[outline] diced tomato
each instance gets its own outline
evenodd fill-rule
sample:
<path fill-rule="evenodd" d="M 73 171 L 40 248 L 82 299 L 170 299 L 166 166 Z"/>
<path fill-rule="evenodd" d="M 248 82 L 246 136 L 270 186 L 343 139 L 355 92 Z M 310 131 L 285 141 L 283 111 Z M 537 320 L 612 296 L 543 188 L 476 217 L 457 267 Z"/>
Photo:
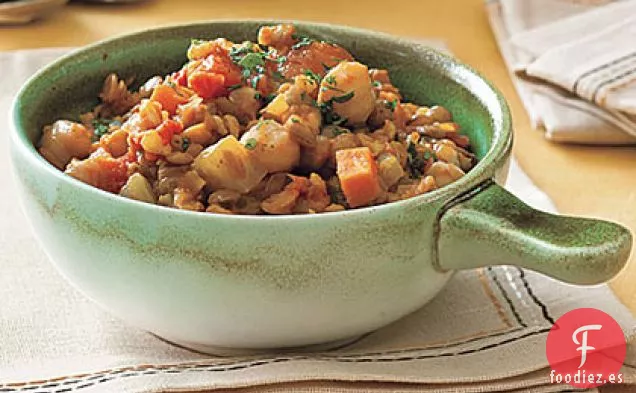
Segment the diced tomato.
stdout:
<path fill-rule="evenodd" d="M 352 55 L 346 50 L 338 45 L 317 41 L 291 50 L 287 53 L 286 60 L 281 68 L 281 72 L 286 78 L 291 79 L 295 76 L 303 74 L 306 70 L 310 70 L 318 75 L 323 76 L 327 73 L 328 69 L 335 66 L 343 60 L 353 61 Z"/>
<path fill-rule="evenodd" d="M 187 71 L 186 66 L 179 71 L 175 73 L 172 74 L 172 80 L 176 83 L 182 86 L 187 86 L 187 80 L 188 82 L 187 75 Z"/>
<path fill-rule="evenodd" d="M 225 86 L 226 82 L 225 77 L 220 74 L 212 73 L 201 71 L 196 71 L 188 77 L 188 85 L 200 96 L 205 99 L 217 98 L 227 94 L 227 90 Z"/>
<path fill-rule="evenodd" d="M 160 103 L 163 109 L 167 111 L 172 115 L 174 115 L 178 106 L 187 102 L 188 102 L 188 98 L 179 95 L 175 89 L 167 85 L 161 85 L 157 86 L 154 90 L 150 98 L 151 101 L 155 101 Z"/>
<path fill-rule="evenodd" d="M 129 148 L 127 156 L 127 160 L 130 162 L 138 162 L 138 157 L 137 152 L 142 151 L 140 140 L 142 135 L 138 134 L 129 134 L 128 141 Z"/>
<path fill-rule="evenodd" d="M 274 92 L 276 87 L 272 84 L 272 82 L 271 78 L 267 75 L 259 75 L 258 78 L 256 86 L 256 90 L 260 93 L 262 97 L 265 97 Z M 253 82 L 250 82 L 250 86 L 251 84 Z M 257 77 L 252 77 L 255 78 Z"/>
<path fill-rule="evenodd" d="M 162 142 L 165 145 L 170 144 L 172 137 L 176 134 L 180 134 L 183 129 L 182 124 L 174 120 L 168 119 L 163 122 L 157 129 L 158 134 L 161 136 Z"/>
<path fill-rule="evenodd" d="M 97 187 L 110 192 L 118 193 L 126 182 L 128 178 L 128 169 L 126 161 L 122 159 L 103 160 L 102 166 L 103 176 Z"/>
<path fill-rule="evenodd" d="M 241 68 L 232 61 L 227 50 L 221 47 L 217 47 L 210 56 L 207 56 L 202 65 L 205 70 L 215 74 L 219 74 L 225 76 L 225 81 L 224 86 L 227 87 L 240 83 L 242 81 Z"/>

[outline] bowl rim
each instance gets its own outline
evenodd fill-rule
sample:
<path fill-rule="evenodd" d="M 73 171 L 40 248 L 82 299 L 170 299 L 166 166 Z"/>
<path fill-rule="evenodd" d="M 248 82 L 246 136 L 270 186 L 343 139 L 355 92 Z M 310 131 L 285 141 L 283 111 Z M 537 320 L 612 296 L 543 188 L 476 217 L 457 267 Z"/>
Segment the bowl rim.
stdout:
<path fill-rule="evenodd" d="M 299 20 L 244 18 L 240 19 L 223 19 L 164 25 L 147 29 L 142 29 L 110 37 L 73 50 L 45 66 L 32 75 L 21 87 L 15 96 L 11 105 L 10 144 L 13 155 L 17 154 L 66 185 L 79 188 L 93 194 L 97 197 L 109 199 L 115 203 L 120 203 L 162 214 L 172 214 L 227 221 L 245 220 L 258 221 L 287 220 L 336 219 L 346 216 L 363 216 L 375 213 L 390 214 L 412 209 L 441 200 L 451 201 L 479 187 L 494 176 L 495 170 L 503 165 L 511 153 L 513 141 L 512 120 L 508 104 L 500 91 L 487 79 L 472 67 L 415 39 L 403 37 L 367 29 L 334 24 Z M 27 136 L 20 117 L 22 98 L 32 85 L 66 62 L 86 56 L 99 49 L 133 38 L 143 38 L 161 32 L 167 32 L 199 27 L 243 23 L 271 24 L 292 23 L 300 27 L 346 31 L 358 35 L 410 46 L 419 51 L 425 52 L 436 60 L 451 64 L 454 75 L 461 71 L 475 82 L 483 83 L 489 94 L 493 94 L 500 114 L 498 119 L 486 103 L 482 101 L 492 121 L 493 133 L 493 141 L 484 157 L 464 176 L 458 180 L 437 190 L 403 200 L 371 206 L 340 211 L 314 214 L 266 215 L 232 215 L 184 210 L 130 199 L 100 189 L 67 175 L 44 159 Z M 460 81 L 454 80 L 469 90 L 479 99 L 485 93 L 477 93 Z"/>

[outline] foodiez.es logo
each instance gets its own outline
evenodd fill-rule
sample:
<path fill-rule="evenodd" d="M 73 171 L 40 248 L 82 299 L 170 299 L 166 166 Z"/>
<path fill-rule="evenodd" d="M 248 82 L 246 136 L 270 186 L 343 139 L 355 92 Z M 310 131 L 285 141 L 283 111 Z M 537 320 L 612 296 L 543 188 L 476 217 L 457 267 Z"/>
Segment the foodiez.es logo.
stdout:
<path fill-rule="evenodd" d="M 626 341 L 620 325 L 610 316 L 602 311 L 591 308 L 583 308 L 570 311 L 557 320 L 548 335 L 546 345 L 546 355 L 551 368 L 550 383 L 565 383 L 577 388 L 591 388 L 610 383 L 623 383 L 623 376 L 619 371 L 623 364 L 626 353 Z"/>

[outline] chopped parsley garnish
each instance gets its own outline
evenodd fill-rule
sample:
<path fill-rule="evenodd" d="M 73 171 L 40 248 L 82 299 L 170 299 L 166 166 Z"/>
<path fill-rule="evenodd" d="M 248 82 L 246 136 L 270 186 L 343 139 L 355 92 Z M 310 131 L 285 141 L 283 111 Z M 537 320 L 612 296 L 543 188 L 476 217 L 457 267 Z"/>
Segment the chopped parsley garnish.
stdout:
<path fill-rule="evenodd" d="M 341 125 L 347 122 L 347 118 L 341 116 L 334 112 L 333 107 L 333 103 L 343 103 L 348 101 L 354 96 L 354 92 L 352 91 L 348 93 L 341 96 L 337 96 L 333 97 L 327 101 L 317 105 L 321 112 L 325 124 Z"/>
<path fill-rule="evenodd" d="M 184 137 L 182 139 L 182 144 L 181 148 L 182 152 L 186 152 L 188 149 L 191 143 L 189 139 L 190 138 Z"/>
<path fill-rule="evenodd" d="M 300 120 L 298 118 L 294 117 L 291 118 L 292 123 L 300 123 Z"/>
<path fill-rule="evenodd" d="M 261 74 L 260 74 L 256 76 L 251 80 L 251 84 L 252 88 L 257 89 L 259 81 L 261 80 L 262 76 Z"/>
<path fill-rule="evenodd" d="M 254 95 L 254 98 L 258 100 L 262 98 L 262 94 L 261 93 L 257 91 Z"/>
<path fill-rule="evenodd" d="M 437 157 L 435 153 L 427 150 L 428 151 L 425 151 L 423 155 L 423 159 L 427 161 L 432 158 L 432 159 L 437 160 Z"/>
<path fill-rule="evenodd" d="M 373 86 L 377 88 L 381 88 L 382 87 L 382 83 L 378 81 L 373 81 Z"/>
<path fill-rule="evenodd" d="M 421 175 L 426 163 L 425 161 L 426 159 L 420 156 L 416 148 L 416 144 L 409 140 L 407 147 L 407 158 L 408 168 L 411 176 L 418 179 Z"/>
<path fill-rule="evenodd" d="M 350 92 L 341 96 L 333 96 L 335 97 L 331 98 L 331 101 L 338 103 L 344 103 L 348 101 L 355 96 L 353 91 L 350 91 Z"/>
<path fill-rule="evenodd" d="M 333 129 L 333 135 L 336 136 L 343 134 L 350 133 L 350 130 L 346 128 L 341 127 L 337 127 Z"/>
<path fill-rule="evenodd" d="M 309 69 L 305 69 L 303 73 L 303 74 L 316 83 L 320 83 L 321 78 L 320 75 L 319 75 L 315 73 L 311 70 Z"/>
<path fill-rule="evenodd" d="M 232 85 L 228 87 L 228 90 L 231 91 L 235 90 L 242 87 L 242 84 L 241 83 L 237 83 L 237 84 Z"/>
<path fill-rule="evenodd" d="M 247 45 L 244 45 L 240 46 L 233 46 L 230 50 L 229 55 L 233 62 L 237 63 L 237 64 L 242 60 L 243 56 L 244 56 L 250 53 L 254 53 L 254 50 Z"/>
<path fill-rule="evenodd" d="M 253 150 L 255 149 L 257 144 L 257 140 L 254 138 L 249 138 L 245 143 L 245 148 L 249 150 Z"/>
<path fill-rule="evenodd" d="M 191 45 L 200 45 L 205 43 L 209 41 L 202 39 L 192 38 L 191 41 Z"/>
<path fill-rule="evenodd" d="M 333 119 L 332 124 L 339 126 L 346 123 L 349 120 L 345 117 L 335 116 L 338 118 L 334 120 Z"/>
<path fill-rule="evenodd" d="M 390 101 L 385 101 L 385 107 L 391 110 L 391 111 L 395 111 L 395 110 L 397 107 L 398 102 L 397 100 L 394 100 Z"/>
<path fill-rule="evenodd" d="M 347 118 L 341 116 L 334 112 L 332 108 L 322 109 L 325 107 L 321 107 L 324 123 L 326 124 L 341 125 L 347 122 Z"/>
<path fill-rule="evenodd" d="M 325 85 L 321 87 L 321 91 L 324 92 L 331 90 L 336 91 L 341 93 L 345 93 L 345 91 L 336 87 L 337 83 L 336 78 L 332 75 L 325 77 L 324 79 Z"/>
<path fill-rule="evenodd" d="M 315 40 L 306 36 L 297 34 L 293 34 L 291 38 L 298 40 L 298 42 L 292 46 L 292 49 L 297 49 L 311 44 L 316 41 Z"/>
<path fill-rule="evenodd" d="M 264 100 L 266 104 L 268 104 L 272 101 L 273 101 L 277 94 L 273 93 L 270 94 L 264 97 Z"/>
<path fill-rule="evenodd" d="M 260 74 L 264 73 L 264 69 L 265 61 L 267 58 L 268 53 L 256 50 L 254 46 L 250 46 L 249 44 L 231 48 L 229 55 L 233 62 L 242 68 L 241 73 L 243 79 L 248 79 L 253 73 Z"/>
<path fill-rule="evenodd" d="M 285 63 L 287 61 L 287 57 L 285 56 L 281 56 L 276 59 L 276 61 L 280 64 L 278 65 Z"/>
<path fill-rule="evenodd" d="M 177 85 L 171 80 L 167 80 L 166 83 L 167 86 L 173 89 L 176 89 Z"/>
<path fill-rule="evenodd" d="M 92 124 L 94 129 L 93 138 L 94 141 L 98 141 L 105 135 L 109 133 L 110 127 L 112 121 L 109 119 L 93 119 Z"/>
<path fill-rule="evenodd" d="M 264 66 L 264 54 L 260 53 L 252 52 L 246 54 L 237 64 L 246 69 L 252 70 L 259 66 Z"/>

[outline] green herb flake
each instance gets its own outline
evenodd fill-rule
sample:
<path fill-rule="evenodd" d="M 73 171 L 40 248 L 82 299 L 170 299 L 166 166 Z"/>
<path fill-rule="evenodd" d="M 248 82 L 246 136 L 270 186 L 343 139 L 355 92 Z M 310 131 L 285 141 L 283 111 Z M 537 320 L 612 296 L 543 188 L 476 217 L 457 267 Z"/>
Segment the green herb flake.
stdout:
<path fill-rule="evenodd" d="M 332 75 L 329 76 L 325 78 L 325 82 L 333 86 L 336 86 L 337 84 L 337 82 L 334 76 Z"/>
<path fill-rule="evenodd" d="M 273 93 L 270 94 L 264 97 L 264 100 L 266 104 L 268 104 L 276 98 L 277 94 Z"/>
<path fill-rule="evenodd" d="M 344 103 L 348 101 L 354 97 L 354 92 L 352 91 L 342 96 L 336 96 L 331 99 L 333 102 L 340 103 Z"/>
<path fill-rule="evenodd" d="M 373 86 L 376 88 L 382 88 L 382 83 L 378 81 L 373 81 Z"/>
<path fill-rule="evenodd" d="M 419 178 L 421 175 L 426 163 L 424 158 L 420 156 L 416 148 L 416 144 L 409 140 L 407 147 L 407 159 L 408 167 L 410 175 L 414 178 Z"/>
<path fill-rule="evenodd" d="M 323 86 L 319 89 L 323 92 L 329 91 L 330 90 L 335 91 L 341 93 L 345 93 L 345 91 L 336 87 L 328 85 L 327 86 Z"/>
<path fill-rule="evenodd" d="M 244 56 L 250 53 L 254 53 L 254 50 L 248 45 L 243 45 L 239 46 L 233 46 L 230 50 L 229 55 L 232 60 L 236 63 L 238 64 L 239 60 L 240 62 Z"/>
<path fill-rule="evenodd" d="M 94 130 L 93 133 L 93 141 L 98 141 L 105 135 L 109 133 L 110 129 L 111 119 L 95 119 L 91 122 Z"/>
<path fill-rule="evenodd" d="M 182 144 L 181 148 L 182 152 L 186 152 L 191 144 L 190 139 L 186 137 L 183 137 L 182 140 Z"/>
<path fill-rule="evenodd" d="M 336 136 L 348 133 L 350 133 L 350 130 L 346 128 L 341 127 L 337 127 L 333 129 L 333 135 Z"/>
<path fill-rule="evenodd" d="M 280 65 L 286 62 L 287 61 L 287 57 L 285 56 L 281 56 L 276 59 L 276 60 L 278 63 Z"/>
<path fill-rule="evenodd" d="M 385 107 L 391 110 L 391 111 L 395 111 L 396 107 L 397 109 L 398 102 L 397 100 L 394 100 L 390 101 L 385 101 Z"/>
<path fill-rule="evenodd" d="M 209 41 L 202 39 L 192 38 L 191 41 L 191 45 L 200 45 L 205 43 Z"/>
<path fill-rule="evenodd" d="M 261 80 L 262 76 L 263 75 L 257 75 L 251 80 L 251 84 L 252 88 L 257 89 L 259 81 Z"/>
<path fill-rule="evenodd" d="M 248 138 L 244 145 L 246 149 L 250 150 L 254 150 L 256 148 L 257 144 L 257 140 L 254 138 Z"/>
<path fill-rule="evenodd" d="M 241 83 L 237 83 L 237 84 L 232 85 L 228 87 L 228 90 L 231 91 L 241 88 L 243 85 Z"/>
<path fill-rule="evenodd" d="M 254 69 L 258 66 L 263 66 L 264 64 L 263 54 L 259 53 L 252 52 L 246 54 L 242 59 L 238 61 L 238 65 L 239 65 L 245 69 L 250 69 L 250 70 Z"/>
<path fill-rule="evenodd" d="M 294 117 L 291 118 L 292 123 L 300 123 L 300 120 L 298 118 Z"/>
<path fill-rule="evenodd" d="M 320 83 L 321 77 L 317 74 L 313 72 L 313 71 L 309 69 L 305 69 L 303 73 L 306 76 L 310 79 L 317 83 L 317 84 Z"/>
<path fill-rule="evenodd" d="M 335 118 L 332 122 L 332 124 L 339 126 L 344 124 L 349 120 L 345 117 L 341 117 L 336 115 L 336 120 Z"/>
<path fill-rule="evenodd" d="M 297 34 L 293 34 L 291 38 L 298 40 L 298 42 L 292 46 L 292 49 L 298 49 L 304 46 L 307 46 L 312 44 L 315 40 L 306 36 L 301 35 Z"/>

